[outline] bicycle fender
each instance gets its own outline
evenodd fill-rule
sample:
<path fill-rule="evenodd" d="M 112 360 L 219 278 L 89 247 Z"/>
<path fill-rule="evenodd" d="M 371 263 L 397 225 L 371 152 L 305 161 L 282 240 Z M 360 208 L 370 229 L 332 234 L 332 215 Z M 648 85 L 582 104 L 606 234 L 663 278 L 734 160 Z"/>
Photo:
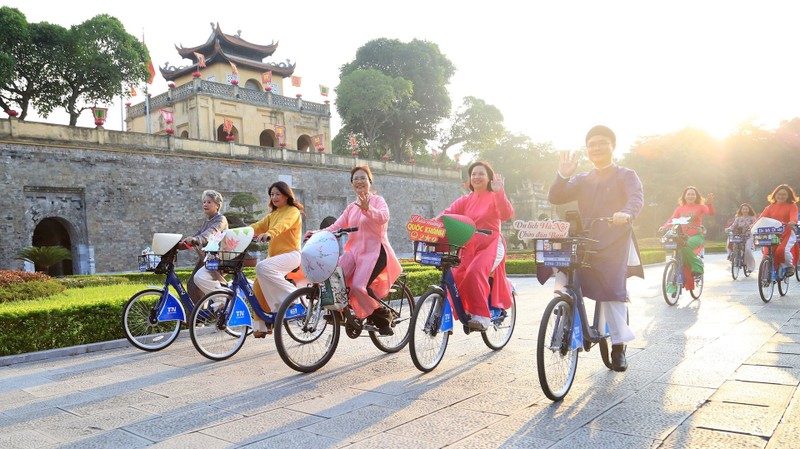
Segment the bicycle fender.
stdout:
<path fill-rule="evenodd" d="M 165 291 L 166 297 L 163 305 L 159 312 L 157 319 L 159 322 L 179 320 L 180 321 L 186 322 L 186 314 L 182 303 L 169 291 Z"/>
<path fill-rule="evenodd" d="M 582 330 L 582 323 L 579 311 L 575 306 L 573 316 L 571 346 L 571 350 L 576 350 L 583 347 L 584 341 Z"/>
<path fill-rule="evenodd" d="M 232 310 L 228 319 L 227 326 L 231 327 L 236 326 L 248 326 L 252 328 L 252 318 L 249 310 L 247 306 L 241 289 L 237 289 L 234 304 Z"/>

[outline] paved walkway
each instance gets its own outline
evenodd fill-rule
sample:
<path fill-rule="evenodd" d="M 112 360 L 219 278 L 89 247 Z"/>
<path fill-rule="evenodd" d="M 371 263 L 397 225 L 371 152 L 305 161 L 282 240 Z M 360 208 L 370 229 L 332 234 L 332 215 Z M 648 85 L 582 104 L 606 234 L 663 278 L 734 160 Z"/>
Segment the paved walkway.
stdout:
<path fill-rule="evenodd" d="M 752 278 L 732 282 L 723 255 L 708 256 L 707 288 L 699 302 L 683 297 L 676 307 L 668 307 L 660 297 L 661 264 L 647 268 L 647 281 L 636 279 L 630 284 L 634 300 L 630 319 L 639 339 L 629 346 L 629 371 L 615 374 L 603 366 L 597 349 L 581 355 L 576 382 L 563 402 L 553 404 L 542 395 L 536 374 L 535 341 L 543 308 L 550 297 L 552 286 L 541 287 L 531 278 L 514 278 L 519 291 L 517 328 L 509 345 L 498 353 L 489 350 L 478 336 L 455 331 L 442 364 L 432 373 L 422 374 L 414 368 L 407 350 L 384 356 L 367 338 L 343 339 L 331 362 L 319 372 L 301 375 L 284 366 L 271 341 L 249 339 L 240 353 L 227 361 L 213 363 L 196 353 L 187 336 L 160 353 L 145 353 L 128 347 L 0 367 L 0 448 L 134 448 L 143 447 L 172 448 L 335 448 L 498 448 L 800 448 L 800 396 L 797 391 L 800 373 L 800 287 L 794 282 L 788 296 L 763 304 Z"/>

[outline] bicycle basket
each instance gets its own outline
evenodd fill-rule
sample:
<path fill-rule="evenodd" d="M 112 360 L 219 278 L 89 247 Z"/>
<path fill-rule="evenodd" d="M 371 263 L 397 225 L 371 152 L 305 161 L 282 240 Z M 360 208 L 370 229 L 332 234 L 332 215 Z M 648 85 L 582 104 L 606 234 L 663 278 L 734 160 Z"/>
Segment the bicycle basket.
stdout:
<path fill-rule="evenodd" d="M 419 241 L 414 241 L 414 260 L 420 264 L 439 267 L 444 263 L 448 263 L 452 266 L 456 266 L 460 261 L 459 257 L 460 246 L 443 243 L 435 243 Z"/>
<path fill-rule="evenodd" d="M 585 249 L 585 239 L 577 238 L 566 238 L 562 239 L 535 239 L 535 245 L 536 263 L 541 266 L 558 268 L 571 267 L 578 267 L 587 265 L 585 258 L 588 253 Z"/>
<path fill-rule="evenodd" d="M 775 245 L 779 245 L 781 242 L 780 236 L 778 234 L 769 233 L 765 234 L 754 234 L 754 245 L 758 247 L 767 247 Z"/>
<path fill-rule="evenodd" d="M 220 251 L 222 252 L 209 252 L 205 262 L 206 269 L 213 271 L 222 271 L 228 273 L 232 273 L 240 270 L 243 264 L 245 253 Z"/>
<path fill-rule="evenodd" d="M 678 235 L 672 234 L 670 235 L 664 235 L 661 239 L 662 246 L 664 250 L 676 250 L 679 245 L 679 240 Z"/>
<path fill-rule="evenodd" d="M 729 233 L 729 242 L 732 243 L 741 243 L 745 241 L 744 236 L 742 235 L 735 234 Z"/>
<path fill-rule="evenodd" d="M 139 272 L 155 272 L 161 261 L 161 255 L 154 254 L 149 254 L 138 255 Z"/>

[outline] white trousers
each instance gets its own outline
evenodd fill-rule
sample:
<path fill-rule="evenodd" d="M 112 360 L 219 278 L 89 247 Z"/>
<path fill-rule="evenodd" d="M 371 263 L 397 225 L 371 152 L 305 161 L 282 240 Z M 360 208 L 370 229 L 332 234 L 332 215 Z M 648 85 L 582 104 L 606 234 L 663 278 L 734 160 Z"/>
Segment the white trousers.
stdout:
<path fill-rule="evenodd" d="M 785 261 L 781 267 L 785 267 L 794 266 L 795 264 L 793 260 L 793 256 L 790 250 L 793 248 L 796 241 L 796 236 L 794 232 L 791 232 L 788 239 L 788 242 L 785 248 Z"/>
<path fill-rule="evenodd" d="M 612 344 L 624 344 L 634 340 L 636 337 L 628 325 L 628 303 L 620 301 L 596 301 L 595 306 L 599 314 L 598 327 L 600 331 L 603 331 L 607 323 Z M 560 271 L 556 271 L 555 276 L 555 285 L 554 290 L 558 290 L 565 291 L 565 287 L 567 280 L 566 274 Z"/>
<path fill-rule="evenodd" d="M 221 284 L 226 282 L 223 276 L 217 271 L 212 271 L 207 269 L 203 266 L 197 270 L 194 276 L 194 283 L 204 295 L 214 290 L 221 288 Z"/>
<path fill-rule="evenodd" d="M 285 276 L 300 265 L 301 254 L 299 250 L 270 257 L 263 260 L 256 265 L 256 275 L 263 294 L 272 312 L 276 312 L 285 298 L 290 294 L 295 291 L 297 287 L 285 279 Z"/>

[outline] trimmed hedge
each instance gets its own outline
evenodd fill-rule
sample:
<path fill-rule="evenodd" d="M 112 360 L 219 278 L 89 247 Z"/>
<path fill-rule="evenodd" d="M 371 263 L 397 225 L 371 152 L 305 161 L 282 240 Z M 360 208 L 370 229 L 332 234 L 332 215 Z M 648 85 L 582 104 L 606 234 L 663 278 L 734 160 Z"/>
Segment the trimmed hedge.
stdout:
<path fill-rule="evenodd" d="M 41 298 L 45 298 L 62 292 L 67 288 L 54 280 L 36 280 L 32 281 L 14 283 L 0 288 L 0 303 L 13 302 L 27 300 L 33 300 Z"/>

